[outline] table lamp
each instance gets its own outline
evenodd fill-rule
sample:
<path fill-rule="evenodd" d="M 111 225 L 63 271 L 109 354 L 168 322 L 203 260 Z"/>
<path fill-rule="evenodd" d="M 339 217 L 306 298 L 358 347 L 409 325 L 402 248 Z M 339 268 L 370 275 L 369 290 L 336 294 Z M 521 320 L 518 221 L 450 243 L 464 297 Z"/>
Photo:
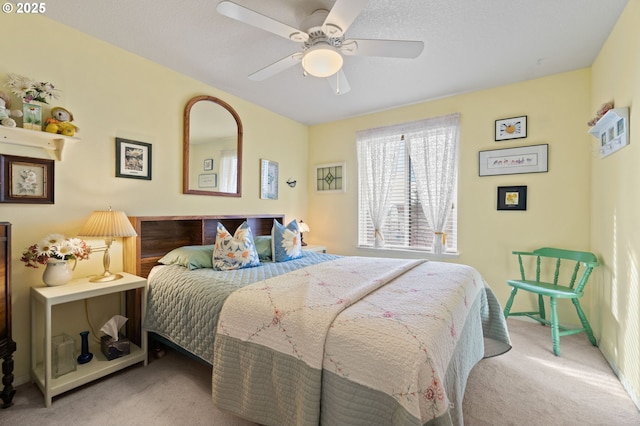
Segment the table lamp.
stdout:
<path fill-rule="evenodd" d="M 306 246 L 307 244 L 303 239 L 303 232 L 310 232 L 310 229 L 308 225 L 302 221 L 298 221 L 298 226 L 300 234 L 301 244 L 302 246 Z"/>
<path fill-rule="evenodd" d="M 81 230 L 78 236 L 83 237 L 100 237 L 105 239 L 106 248 L 103 257 L 103 262 L 104 270 L 103 274 L 90 279 L 89 282 L 108 282 L 117 280 L 123 277 L 121 274 L 113 274 L 109 271 L 110 263 L 110 258 L 109 249 L 116 237 L 128 237 L 137 236 L 137 233 L 129 221 L 125 213 L 121 211 L 114 211 L 110 208 L 106 211 L 94 211 Z"/>

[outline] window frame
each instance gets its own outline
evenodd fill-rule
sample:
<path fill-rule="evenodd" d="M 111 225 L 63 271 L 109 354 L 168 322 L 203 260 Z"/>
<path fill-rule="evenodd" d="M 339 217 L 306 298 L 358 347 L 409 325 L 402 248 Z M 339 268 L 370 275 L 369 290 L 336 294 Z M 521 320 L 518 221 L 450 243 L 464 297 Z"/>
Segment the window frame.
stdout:
<path fill-rule="evenodd" d="M 409 153 L 408 145 L 404 138 L 405 132 L 400 127 L 393 137 L 400 137 L 404 142 L 402 149 L 405 166 L 400 168 L 394 180 L 400 181 L 404 189 L 398 192 L 405 193 L 401 200 L 393 203 L 390 208 L 397 208 L 399 204 L 407 211 L 400 219 L 402 227 L 413 228 L 417 226 L 417 230 L 402 233 L 399 238 L 405 241 L 400 243 L 389 241 L 389 215 L 387 215 L 383 229 L 385 240 L 384 247 L 375 247 L 373 235 L 374 231 L 361 178 L 361 160 L 358 152 L 358 240 L 357 247 L 363 249 L 420 252 L 435 255 L 434 239 L 439 237 L 429 226 L 423 212 L 416 188 L 412 162 Z M 451 202 L 450 211 L 445 229 L 446 239 L 441 255 L 447 256 L 458 255 L 458 192 L 460 165 L 459 150 L 459 137 L 447 142 L 455 144 L 454 148 L 456 152 L 455 163 L 454 191 Z M 387 132 L 396 125 L 384 128 L 380 128 L 381 132 Z M 417 214 L 421 215 L 417 223 L 411 218 Z M 357 139 L 358 144 L 361 139 L 360 134 Z M 459 134 L 459 122 L 456 126 Z M 420 240 L 424 240 L 424 244 L 420 244 Z M 393 195 L 399 195 L 397 190 Z M 415 205 L 419 206 L 416 211 Z"/>

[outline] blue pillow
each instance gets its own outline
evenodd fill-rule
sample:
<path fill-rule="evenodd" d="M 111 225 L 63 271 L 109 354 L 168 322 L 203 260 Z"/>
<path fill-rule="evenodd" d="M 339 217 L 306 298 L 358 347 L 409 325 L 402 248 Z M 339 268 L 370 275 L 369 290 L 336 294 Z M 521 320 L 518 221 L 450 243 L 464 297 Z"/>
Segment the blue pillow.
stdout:
<path fill-rule="evenodd" d="M 218 222 L 215 246 L 213 253 L 213 270 L 232 270 L 258 266 L 260 262 L 255 246 L 251 230 L 247 222 L 243 222 L 238 228 L 232 236 L 221 223 Z"/>
<path fill-rule="evenodd" d="M 283 262 L 300 258 L 302 257 L 302 249 L 299 229 L 296 221 L 291 221 L 286 227 L 275 220 L 272 229 L 272 256 L 274 262 Z"/>

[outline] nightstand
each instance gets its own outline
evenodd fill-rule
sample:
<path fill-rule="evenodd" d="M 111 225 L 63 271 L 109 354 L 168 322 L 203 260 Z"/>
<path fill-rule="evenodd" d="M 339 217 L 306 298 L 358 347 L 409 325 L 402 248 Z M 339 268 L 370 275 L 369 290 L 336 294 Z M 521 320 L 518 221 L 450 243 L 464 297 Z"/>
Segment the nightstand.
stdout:
<path fill-rule="evenodd" d="M 53 397 L 99 378 L 140 362 L 147 366 L 147 335 L 143 331 L 141 339 L 141 347 L 131 343 L 130 348 L 130 354 L 108 361 L 101 351 L 99 343 L 90 343 L 89 349 L 94 355 L 92 360 L 85 364 L 77 365 L 76 371 L 70 372 L 57 378 L 52 377 L 52 345 L 51 316 L 52 306 L 65 303 L 88 299 L 94 297 L 117 293 L 122 293 L 122 300 L 126 291 L 140 289 L 142 293 L 141 298 L 141 313 L 140 324 L 142 328 L 146 303 L 146 279 L 127 273 L 122 273 L 123 277 L 116 281 L 101 283 L 91 283 L 88 278 L 74 280 L 65 286 L 31 288 L 31 377 L 44 394 L 44 403 L 46 407 L 50 407 Z M 36 341 L 36 326 L 44 326 L 44 349 L 41 341 Z M 44 308 L 44 323 L 36 324 L 36 310 L 39 306 Z M 44 352 L 44 361 L 38 362 L 37 351 L 40 347 Z M 124 313 L 125 304 L 121 302 L 121 313 Z"/>
<path fill-rule="evenodd" d="M 325 247 L 327 246 L 315 245 L 305 245 L 307 246 L 302 246 L 302 250 L 305 251 L 317 252 L 326 253 L 327 248 Z"/>

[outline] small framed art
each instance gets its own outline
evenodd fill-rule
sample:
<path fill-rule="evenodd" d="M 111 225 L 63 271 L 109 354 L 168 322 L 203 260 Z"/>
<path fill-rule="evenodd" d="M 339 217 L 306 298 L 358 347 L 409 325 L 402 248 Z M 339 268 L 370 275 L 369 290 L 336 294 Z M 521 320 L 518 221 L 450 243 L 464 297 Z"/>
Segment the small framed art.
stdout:
<path fill-rule="evenodd" d="M 479 152 L 479 176 L 501 175 L 548 172 L 548 144 L 537 145 L 482 151 Z"/>
<path fill-rule="evenodd" d="M 518 210 L 522 211 L 527 209 L 527 186 L 509 186 L 505 187 L 498 187 L 497 192 L 497 210 Z"/>
<path fill-rule="evenodd" d="M 152 144 L 119 138 L 116 138 L 116 177 L 132 178 L 137 179 L 152 180 L 151 170 L 152 166 Z"/>
<path fill-rule="evenodd" d="M 207 173 L 205 174 L 199 174 L 198 179 L 198 187 L 201 188 L 215 188 L 218 186 L 217 179 L 217 173 Z"/>
<path fill-rule="evenodd" d="M 527 138 L 527 116 L 517 117 L 495 120 L 495 141 L 499 141 L 506 140 L 523 138 Z"/>
<path fill-rule="evenodd" d="M 261 159 L 261 180 L 260 184 L 261 192 L 260 199 L 269 199 L 278 200 L 278 180 L 279 166 L 277 162 Z"/>
<path fill-rule="evenodd" d="M 212 159 L 205 159 L 203 163 L 203 170 L 205 171 L 209 171 L 213 170 L 214 164 L 214 160 Z"/>
<path fill-rule="evenodd" d="M 6 155 L 0 155 L 0 172 L 2 177 L 0 185 L 0 203 L 47 204 L 54 204 L 54 168 L 55 162 L 52 160 Z"/>

